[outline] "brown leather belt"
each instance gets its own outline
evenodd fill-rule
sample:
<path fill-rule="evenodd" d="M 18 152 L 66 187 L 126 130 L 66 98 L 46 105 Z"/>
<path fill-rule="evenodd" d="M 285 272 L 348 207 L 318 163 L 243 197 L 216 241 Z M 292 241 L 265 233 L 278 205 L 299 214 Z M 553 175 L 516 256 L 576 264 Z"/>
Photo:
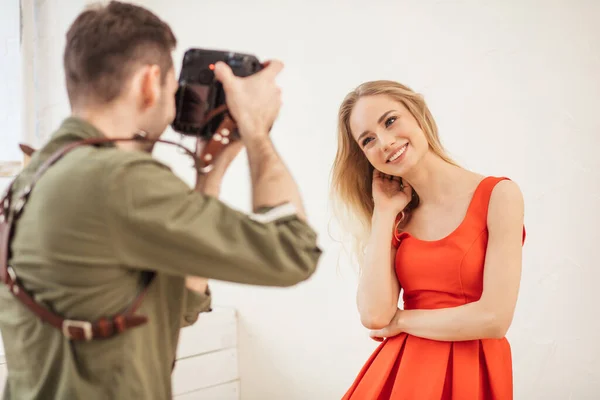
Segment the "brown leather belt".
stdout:
<path fill-rule="evenodd" d="M 22 213 L 24 208 L 35 185 L 47 169 L 69 152 L 81 146 L 112 142 L 135 141 L 159 142 L 178 146 L 194 159 L 195 168 L 198 172 L 196 186 L 201 175 L 208 172 L 212 169 L 212 163 L 224 148 L 232 141 L 231 134 L 236 127 L 235 123 L 226 112 L 226 106 L 214 110 L 206 117 L 207 121 L 219 114 L 225 113 L 224 118 L 217 131 L 208 143 L 203 147 L 197 144 L 195 153 L 178 143 L 162 139 L 150 140 L 139 134 L 129 138 L 97 138 L 87 139 L 72 143 L 57 151 L 38 168 L 30 184 L 26 186 L 16 198 L 15 204 L 12 204 L 14 179 L 0 202 L 0 278 L 8 287 L 12 294 L 43 321 L 62 331 L 65 337 L 75 341 L 84 340 L 105 339 L 147 322 L 147 316 L 135 314 L 142 302 L 155 276 L 155 272 L 151 272 L 144 286 L 138 295 L 124 311 L 112 317 L 103 317 L 96 321 L 89 321 L 70 319 L 66 319 L 38 303 L 22 286 L 14 269 L 9 263 L 11 256 L 11 243 L 15 224 Z"/>

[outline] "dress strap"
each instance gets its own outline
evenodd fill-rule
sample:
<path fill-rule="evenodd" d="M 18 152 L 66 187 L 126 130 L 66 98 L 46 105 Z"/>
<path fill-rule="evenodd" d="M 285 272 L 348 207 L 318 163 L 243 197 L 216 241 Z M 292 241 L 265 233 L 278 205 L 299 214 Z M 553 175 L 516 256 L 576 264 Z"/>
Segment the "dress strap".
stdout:
<path fill-rule="evenodd" d="M 510 179 L 505 177 L 500 177 L 488 176 L 481 181 L 476 190 L 473 196 L 472 203 L 470 208 L 477 214 L 483 217 L 487 220 L 488 210 L 492 192 L 496 185 L 501 181 Z"/>
<path fill-rule="evenodd" d="M 490 201 L 493 190 L 498 183 L 504 180 L 510 180 L 510 178 L 502 177 L 488 176 L 481 181 L 474 194 L 470 208 L 470 212 L 473 212 L 483 224 L 487 224 L 487 220 Z M 524 244 L 526 236 L 526 231 L 524 226 L 523 229 L 523 235 L 522 240 Z"/>

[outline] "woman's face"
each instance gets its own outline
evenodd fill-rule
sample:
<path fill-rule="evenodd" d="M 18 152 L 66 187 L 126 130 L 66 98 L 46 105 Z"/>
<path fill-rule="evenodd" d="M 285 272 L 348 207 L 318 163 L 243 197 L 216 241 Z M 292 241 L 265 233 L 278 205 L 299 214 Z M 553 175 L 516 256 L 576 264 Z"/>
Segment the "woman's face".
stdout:
<path fill-rule="evenodd" d="M 351 113 L 349 123 L 352 135 L 374 168 L 388 175 L 403 176 L 419 162 L 429 149 L 429 145 L 424 133 L 413 116 L 403 104 L 394 100 L 390 97 L 385 95 L 360 97 Z"/>

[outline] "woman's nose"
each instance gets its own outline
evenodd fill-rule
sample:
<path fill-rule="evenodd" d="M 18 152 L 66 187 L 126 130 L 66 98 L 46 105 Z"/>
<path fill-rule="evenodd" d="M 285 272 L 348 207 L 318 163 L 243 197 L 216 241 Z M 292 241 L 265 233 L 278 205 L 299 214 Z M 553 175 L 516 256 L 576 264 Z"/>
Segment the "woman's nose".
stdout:
<path fill-rule="evenodd" d="M 384 151 L 387 152 L 392 148 L 396 141 L 395 137 L 389 134 L 385 134 L 380 136 L 380 138 L 383 148 Z"/>

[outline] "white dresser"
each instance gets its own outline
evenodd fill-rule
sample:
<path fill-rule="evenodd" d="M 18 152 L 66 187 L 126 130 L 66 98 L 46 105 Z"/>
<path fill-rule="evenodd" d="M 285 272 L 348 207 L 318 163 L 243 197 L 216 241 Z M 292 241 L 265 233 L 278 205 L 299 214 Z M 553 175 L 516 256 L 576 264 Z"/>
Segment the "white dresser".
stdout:
<path fill-rule="evenodd" d="M 225 308 L 214 308 L 212 312 L 201 314 L 197 323 L 192 326 L 182 329 L 177 355 L 178 360 L 173 373 L 173 391 L 176 400 L 240 400 L 237 337 L 237 321 L 235 309 Z"/>

